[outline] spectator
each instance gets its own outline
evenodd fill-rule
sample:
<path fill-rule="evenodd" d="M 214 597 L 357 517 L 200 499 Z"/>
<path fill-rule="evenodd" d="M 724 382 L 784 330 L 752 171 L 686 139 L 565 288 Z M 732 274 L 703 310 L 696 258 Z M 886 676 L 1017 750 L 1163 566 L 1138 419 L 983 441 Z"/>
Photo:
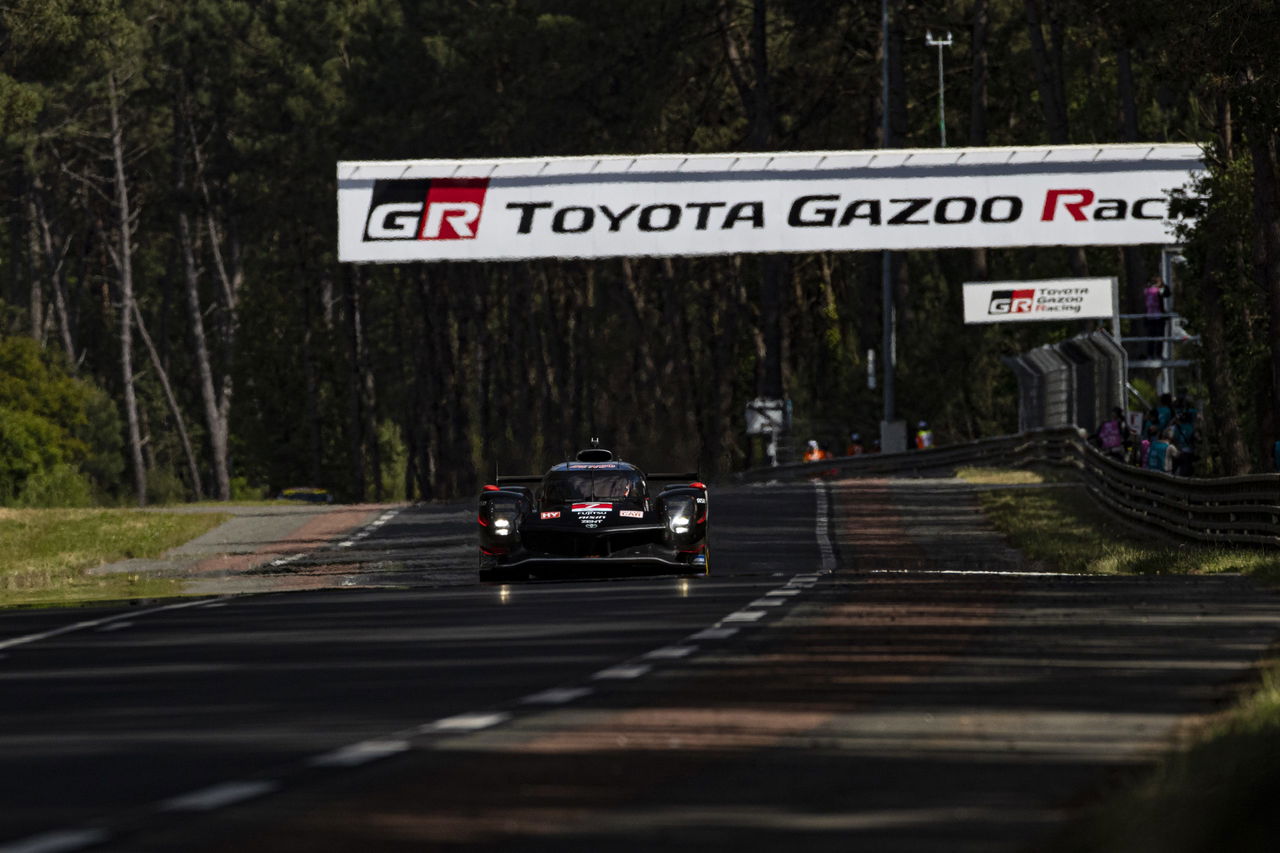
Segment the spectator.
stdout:
<path fill-rule="evenodd" d="M 1163 433 L 1165 429 L 1171 425 L 1176 413 L 1174 407 L 1172 396 L 1167 393 L 1160 395 L 1159 404 L 1155 410 L 1155 418 L 1158 432 Z"/>
<path fill-rule="evenodd" d="M 1176 473 L 1182 476 L 1192 476 L 1196 457 L 1196 421 L 1199 413 L 1185 395 L 1181 394 L 1176 402 L 1173 422 L 1174 434 L 1174 443 L 1178 450 Z"/>
<path fill-rule="evenodd" d="M 862 454 L 866 451 L 859 433 L 853 432 L 850 437 L 850 441 L 846 448 L 845 456 L 853 456 Z"/>
<path fill-rule="evenodd" d="M 1172 473 L 1178 452 L 1173 442 L 1174 436 L 1174 429 L 1170 427 L 1161 432 L 1157 440 L 1151 443 L 1148 454 L 1147 469 Z"/>
<path fill-rule="evenodd" d="M 1165 311 L 1165 299 L 1169 294 L 1169 288 L 1158 275 L 1153 275 L 1144 290 L 1144 299 L 1146 336 L 1153 339 L 1147 342 L 1147 358 L 1160 359 L 1163 354 L 1163 340 L 1166 326 Z"/>
<path fill-rule="evenodd" d="M 1130 434 L 1125 420 L 1123 411 L 1119 408 L 1114 408 L 1112 417 L 1100 424 L 1093 437 L 1102 452 L 1120 461 L 1124 461 L 1130 442 Z"/>
<path fill-rule="evenodd" d="M 810 439 L 807 443 L 807 448 L 802 461 L 809 462 L 820 461 L 831 458 L 831 454 L 820 447 L 818 441 Z"/>
<path fill-rule="evenodd" d="M 1151 410 L 1144 422 L 1142 438 L 1139 443 L 1138 454 L 1138 465 L 1145 468 L 1148 462 L 1150 446 L 1157 440 L 1159 432 L 1157 425 L 1155 411 Z"/>
<path fill-rule="evenodd" d="M 918 428 L 915 434 L 915 448 L 919 450 L 928 449 L 934 447 L 934 439 L 932 431 L 929 428 L 926 421 L 922 420 L 918 422 Z"/>
<path fill-rule="evenodd" d="M 874 453 L 881 453 L 881 442 L 879 438 L 873 440 L 872 447 L 869 452 Z"/>

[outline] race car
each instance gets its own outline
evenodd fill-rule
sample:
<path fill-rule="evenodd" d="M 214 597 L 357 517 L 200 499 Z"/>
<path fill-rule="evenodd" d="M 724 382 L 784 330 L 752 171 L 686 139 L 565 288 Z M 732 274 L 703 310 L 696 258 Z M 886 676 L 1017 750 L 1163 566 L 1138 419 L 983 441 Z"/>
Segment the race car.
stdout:
<path fill-rule="evenodd" d="M 591 447 L 578 453 L 575 460 L 554 465 L 544 476 L 500 476 L 480 493 L 478 515 L 479 547 L 479 576 L 482 581 L 521 580 L 533 576 L 544 577 L 621 572 L 705 575 L 708 571 L 708 490 L 695 473 L 647 475 L 635 465 L 623 461 L 593 440 Z M 650 482 L 667 483 L 653 496 Z"/>

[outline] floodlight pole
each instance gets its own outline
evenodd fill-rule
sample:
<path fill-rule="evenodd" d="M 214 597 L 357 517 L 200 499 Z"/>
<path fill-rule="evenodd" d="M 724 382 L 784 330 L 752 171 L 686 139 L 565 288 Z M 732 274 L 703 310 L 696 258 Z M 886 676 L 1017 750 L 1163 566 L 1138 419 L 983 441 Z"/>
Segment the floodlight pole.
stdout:
<path fill-rule="evenodd" d="M 941 147 L 947 147 L 945 123 L 945 94 L 943 64 L 943 48 L 953 45 L 952 35 L 949 30 L 944 38 L 934 39 L 930 30 L 926 32 L 926 46 L 937 47 L 938 51 L 939 108 L 939 119 L 941 138 Z"/>

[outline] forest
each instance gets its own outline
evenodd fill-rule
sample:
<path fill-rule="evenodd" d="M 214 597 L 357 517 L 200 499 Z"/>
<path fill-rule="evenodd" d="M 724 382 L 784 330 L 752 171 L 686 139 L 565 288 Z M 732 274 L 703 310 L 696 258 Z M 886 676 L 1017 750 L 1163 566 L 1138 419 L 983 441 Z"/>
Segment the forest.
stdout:
<path fill-rule="evenodd" d="M 1203 413 L 1201 476 L 1268 470 L 1280 423 L 1280 50 L 1280 5 L 1271 0 L 890 0 L 888 104 L 881 102 L 881 3 L 859 0 L 7 0 L 0 17 L 0 505 L 146 503 L 269 496 L 288 486 L 322 486 L 342 500 L 443 499 L 468 494 L 496 470 L 535 472 L 595 435 L 630 459 L 669 470 L 695 465 L 709 477 L 761 462 L 761 445 L 744 434 L 743 408 L 755 396 L 788 396 L 795 412 L 787 449 L 814 437 L 841 449 L 850 431 L 876 435 L 882 403 L 866 374 L 881 340 L 879 253 L 382 265 L 336 262 L 335 167 L 338 160 L 938 147 L 938 95 L 945 94 L 947 144 L 957 146 L 1173 141 L 1203 144 L 1210 168 L 1199 188 L 1179 202 L 1190 215 L 1177 303 L 1199 341 L 1186 380 Z M 1158 248 L 956 250 L 895 254 L 892 273 L 898 326 L 897 410 L 907 421 L 928 420 L 941 444 L 1016 431 L 1016 381 L 999 357 L 1082 331 L 1059 324 L 963 327 L 961 282 L 1092 274 L 1120 277 L 1126 309 L 1137 312 Z M 925 44 L 926 32 L 952 34 L 939 93 L 938 50 Z"/>

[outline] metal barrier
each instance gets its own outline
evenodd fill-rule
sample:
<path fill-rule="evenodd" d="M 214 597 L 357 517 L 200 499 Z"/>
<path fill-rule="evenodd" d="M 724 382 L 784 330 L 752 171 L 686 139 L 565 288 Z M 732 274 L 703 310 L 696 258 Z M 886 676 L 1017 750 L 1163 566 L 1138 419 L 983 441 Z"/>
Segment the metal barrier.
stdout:
<path fill-rule="evenodd" d="M 1081 425 L 1091 431 L 1110 415 L 1112 408 L 1125 408 L 1125 393 L 1127 370 L 1127 353 L 1108 332 L 1102 330 L 1080 335 L 1060 343 L 1042 346 L 1017 356 L 1006 356 L 1001 360 L 1014 371 L 1019 387 L 1019 428 L 1024 431 Z"/>
<path fill-rule="evenodd" d="M 759 482 L 807 477 L 917 476 L 948 473 L 963 465 L 991 465 L 1008 468 L 1044 463 L 1078 471 L 1084 484 L 1100 505 L 1128 523 L 1154 529 L 1179 538 L 1217 544 L 1280 547 L 1280 473 L 1224 478 L 1183 478 L 1126 465 L 1099 452 L 1085 441 L 1075 428 L 1036 431 L 934 449 L 892 454 L 866 454 L 811 463 L 800 463 L 748 470 L 736 476 L 738 482 Z"/>

